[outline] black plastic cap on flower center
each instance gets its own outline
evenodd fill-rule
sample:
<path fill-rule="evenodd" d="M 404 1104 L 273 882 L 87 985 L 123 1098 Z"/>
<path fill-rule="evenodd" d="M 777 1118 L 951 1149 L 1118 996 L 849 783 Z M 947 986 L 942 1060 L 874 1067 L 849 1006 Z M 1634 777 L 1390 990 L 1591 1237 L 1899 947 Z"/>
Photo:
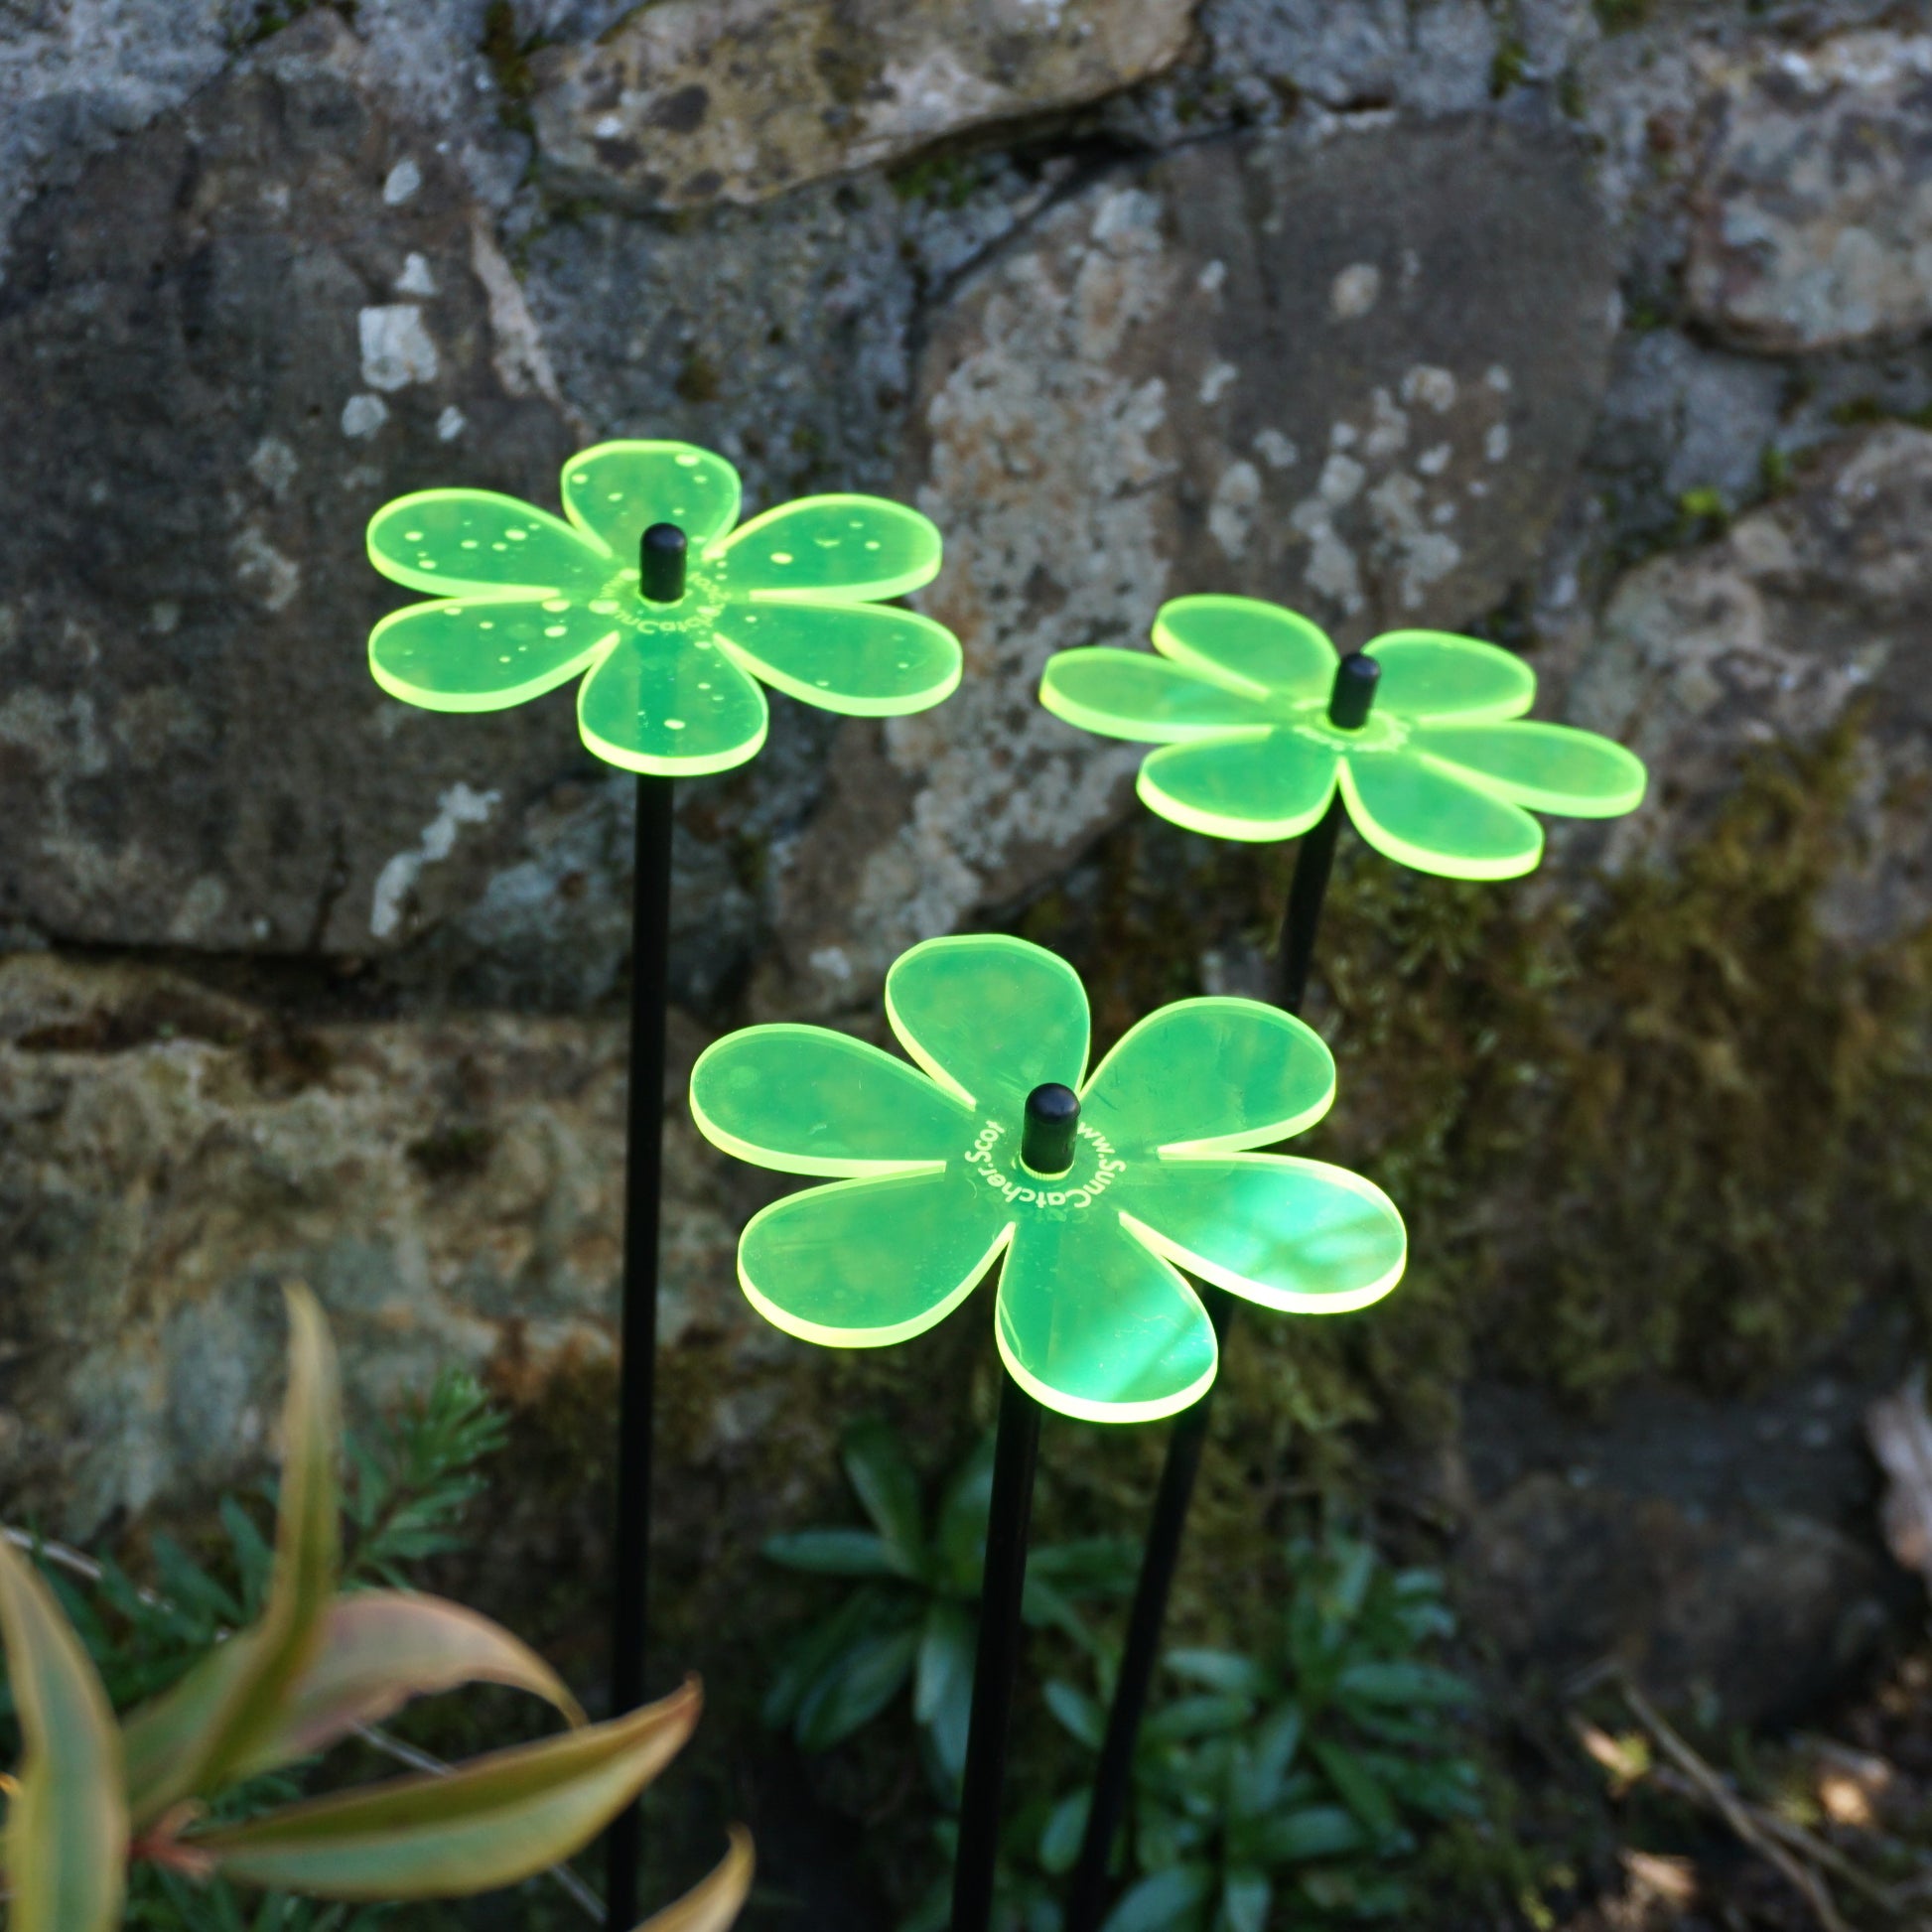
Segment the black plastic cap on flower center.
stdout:
<path fill-rule="evenodd" d="M 660 521 L 644 528 L 640 541 L 639 570 L 639 594 L 647 601 L 658 604 L 674 604 L 684 595 L 688 546 L 685 534 L 678 525 Z"/>
<path fill-rule="evenodd" d="M 1064 1084 L 1050 1082 L 1039 1085 L 1027 1096 L 1022 1155 L 1024 1165 L 1035 1173 L 1046 1176 L 1062 1174 L 1072 1166 L 1080 1111 L 1078 1096 Z"/>
<path fill-rule="evenodd" d="M 1376 660 L 1359 650 L 1341 657 L 1333 681 L 1327 714 L 1329 722 L 1339 730 L 1359 730 L 1365 723 L 1372 707 L 1380 674 L 1380 667 Z"/>

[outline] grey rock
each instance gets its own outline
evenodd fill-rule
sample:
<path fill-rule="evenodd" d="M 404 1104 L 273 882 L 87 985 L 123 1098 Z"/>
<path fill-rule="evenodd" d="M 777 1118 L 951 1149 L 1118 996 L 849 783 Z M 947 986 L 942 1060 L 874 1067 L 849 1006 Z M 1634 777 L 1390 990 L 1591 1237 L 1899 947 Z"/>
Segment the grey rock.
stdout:
<path fill-rule="evenodd" d="M 473 893 L 527 801 L 580 761 L 567 700 L 485 718 L 438 718 L 388 701 L 368 681 L 363 642 L 374 619 L 403 600 L 367 567 L 361 530 L 375 506 L 408 488 L 461 481 L 554 501 L 554 472 L 573 442 L 518 288 L 461 183 L 430 140 L 386 117 L 359 47 L 332 13 L 316 12 L 179 112 L 162 117 L 22 217 L 0 306 L 0 437 L 16 455 L 0 478 L 0 799 L 13 832 L 0 875 L 0 913 L 62 938 L 244 950 L 360 952 L 392 946 Z"/>
<path fill-rule="evenodd" d="M 1200 19 L 1212 49 L 1211 70 L 1231 84 L 1256 83 L 1311 98 L 1331 110 L 1400 106 L 1426 113 L 1455 112 L 1485 105 L 1499 44 L 1497 22 L 1479 0 L 1206 0 Z"/>
<path fill-rule="evenodd" d="M 699 224 L 664 224 L 601 212 L 546 226 L 533 236 L 527 250 L 526 297 L 554 354 L 560 382 L 575 404 L 609 434 L 679 435 L 728 456 L 746 477 L 748 511 L 809 488 L 880 486 L 889 483 L 910 383 L 906 344 L 916 297 L 915 275 L 901 248 L 909 211 L 876 176 L 846 184 L 818 185 L 764 208 L 720 208 Z"/>
<path fill-rule="evenodd" d="M 1709 349 L 1672 331 L 1655 329 L 1620 338 L 1599 425 L 1590 445 L 1589 466 L 1615 494 L 1617 536 L 1627 542 L 1668 534 L 1681 519 L 1681 501 L 1688 491 L 1714 490 L 1732 509 L 1750 501 L 1764 491 L 1768 454 L 1780 448 L 1789 380 L 1783 367 L 1760 358 Z"/>
<path fill-rule="evenodd" d="M 542 156 L 561 176 L 654 208 L 759 201 L 820 177 L 889 163 L 944 137 L 982 125 L 1083 104 L 1162 69 L 1183 51 L 1190 25 L 1190 0 L 1059 0 L 1048 9 L 1018 0 L 658 0 L 591 46 L 544 50 L 532 59 L 538 88 L 532 104 Z"/>
<path fill-rule="evenodd" d="M 367 72 L 394 112 L 438 136 L 438 151 L 453 158 L 479 200 L 494 211 L 505 208 L 528 170 L 534 146 L 527 133 L 507 124 L 496 75 L 483 52 L 491 0 L 358 0 L 351 13 L 356 34 L 368 51 Z M 525 9 L 518 6 L 510 17 L 520 28 Z"/>
<path fill-rule="evenodd" d="M 1739 519 L 1720 542 L 1643 563 L 1619 583 L 1572 689 L 1570 715 L 1632 746 L 1658 775 L 1645 809 L 1602 833 L 1607 865 L 1662 864 L 1707 829 L 1734 790 L 1742 762 L 1762 748 L 1812 747 L 1849 716 L 1856 722 L 1855 787 L 1849 805 L 1854 842 L 1864 856 L 1823 894 L 1817 912 L 1828 933 L 1860 950 L 1900 938 L 1932 917 L 1932 838 L 1921 803 L 1932 775 L 1932 434 L 1892 425 L 1854 442 L 1810 474 L 1796 491 Z"/>
<path fill-rule="evenodd" d="M 1894 1374 L 1899 1328 L 1864 1320 L 1827 1360 L 1751 1394 L 1721 1401 L 1655 1385 L 1625 1391 L 1608 1413 L 1589 1418 L 1562 1410 L 1532 1390 L 1478 1378 L 1465 1393 L 1449 1500 L 1466 1526 L 1453 1563 L 1463 1608 L 1510 1673 L 1542 1672 L 1557 1683 L 1579 1671 L 1614 1661 L 1654 1695 L 1671 1702 L 1714 1699 L 1725 1723 L 1789 1723 L 1846 1682 L 1911 1602 L 1910 1585 L 1884 1559 L 1875 1534 L 1875 1474 L 1860 1424 L 1865 1399 Z"/>
<path fill-rule="evenodd" d="M 1750 1724 L 1792 1718 L 1841 1684 L 1869 1657 L 1887 1627 L 1884 1568 L 1869 1551 L 1832 1525 L 1799 1516 L 1747 1522 L 1700 1519 L 1661 1499 L 1577 1487 L 1557 1473 L 1530 1476 L 1480 1516 L 1459 1556 L 1465 1608 L 1512 1676 L 1540 1670 L 1554 1684 L 1590 1666 L 1613 1660 L 1660 1697 L 1674 1701 L 1713 1694 L 1728 1722 Z"/>
<path fill-rule="evenodd" d="M 483 883 L 479 895 L 383 967 L 383 982 L 419 1003 L 569 1013 L 594 1007 L 617 993 L 628 965 L 631 927 L 635 783 L 628 774 L 568 779 L 531 805 L 518 824 L 516 844 Z M 673 849 L 669 981 L 674 998 L 704 1013 L 730 998 L 767 938 L 767 854 L 793 834 L 821 792 L 827 750 L 839 721 L 777 695 L 766 745 L 755 761 L 727 774 L 679 783 Z"/>
<path fill-rule="evenodd" d="M 281 1283 L 305 1280 L 325 1304 L 343 1353 L 352 1411 L 365 1415 L 425 1387 L 440 1367 L 511 1357 L 531 1388 L 562 1363 L 610 1358 L 619 1268 L 624 1088 L 622 1022 L 486 1017 L 292 1030 L 266 1011 L 148 967 L 80 967 L 44 955 L 0 963 L 0 1514 L 83 1538 L 129 1513 L 198 1501 L 260 1465 L 272 1424 L 282 1345 Z M 677 1019 L 668 1088 L 662 1332 L 667 1390 L 675 1388 L 686 1349 L 710 1365 L 723 1350 L 743 1401 L 784 1342 L 752 1314 L 733 1283 L 735 1229 L 750 1208 L 732 1191 L 744 1175 L 697 1141 L 681 1093 L 701 1033 Z"/>
<path fill-rule="evenodd" d="M 1781 46 L 1758 49 L 1721 69 L 1708 104 L 1686 286 L 1693 312 L 1731 341 L 1760 350 L 1791 351 L 1916 333 L 1932 322 L 1932 37 L 1880 31 L 1843 34 L 1809 49 Z"/>
<path fill-rule="evenodd" d="M 947 565 L 922 602 L 963 639 L 968 673 L 959 695 L 931 714 L 848 730 L 825 809 L 784 860 L 778 923 L 793 979 L 771 997 L 823 1007 L 863 997 L 898 949 L 1015 896 L 1053 871 L 1119 811 L 1138 751 L 1071 731 L 1039 710 L 1035 695 L 1041 662 L 1057 647 L 1141 640 L 1162 599 L 1179 591 L 1236 590 L 1293 604 L 1354 641 L 1393 624 L 1465 621 L 1527 575 L 1588 432 L 1608 349 L 1613 254 L 1574 150 L 1558 135 L 1473 120 L 1352 134 L 1312 148 L 1285 135 L 1211 142 L 1100 180 L 1051 209 L 964 283 L 929 333 L 916 388 L 920 503 L 947 533 Z"/>
<path fill-rule="evenodd" d="M 110 8 L 84 0 L 38 0 L 0 14 L 0 239 L 29 196 L 48 183 L 69 181 L 88 156 L 110 146 L 180 103 L 218 72 L 227 55 L 230 37 L 251 9 L 237 0 L 121 0 Z"/>

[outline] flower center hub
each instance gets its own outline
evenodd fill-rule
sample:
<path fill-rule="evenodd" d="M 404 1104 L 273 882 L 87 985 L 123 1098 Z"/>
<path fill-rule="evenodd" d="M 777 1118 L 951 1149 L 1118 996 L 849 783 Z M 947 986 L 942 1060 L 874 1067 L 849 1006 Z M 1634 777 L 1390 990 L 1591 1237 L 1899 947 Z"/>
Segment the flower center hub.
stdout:
<path fill-rule="evenodd" d="M 998 1196 L 1010 1210 L 1035 1218 L 1062 1220 L 1090 1208 L 1117 1180 L 1127 1167 L 1111 1142 L 1083 1120 L 1076 1124 L 1066 1169 L 1058 1174 L 1046 1175 L 1029 1166 L 1023 1152 L 1024 1133 L 1012 1120 L 983 1115 L 971 1146 L 965 1152 L 966 1169 L 976 1182 Z"/>
<path fill-rule="evenodd" d="M 688 558 L 688 543 L 684 531 L 673 522 L 657 522 L 646 527 L 641 533 L 639 545 L 639 596 L 653 605 L 676 605 L 684 596 Z"/>
<path fill-rule="evenodd" d="M 1327 701 L 1321 698 L 1277 700 L 1274 709 L 1281 727 L 1317 744 L 1352 755 L 1390 753 L 1401 749 L 1410 735 L 1405 721 L 1387 712 L 1371 712 L 1359 729 L 1345 729 L 1332 724 L 1327 714 Z"/>

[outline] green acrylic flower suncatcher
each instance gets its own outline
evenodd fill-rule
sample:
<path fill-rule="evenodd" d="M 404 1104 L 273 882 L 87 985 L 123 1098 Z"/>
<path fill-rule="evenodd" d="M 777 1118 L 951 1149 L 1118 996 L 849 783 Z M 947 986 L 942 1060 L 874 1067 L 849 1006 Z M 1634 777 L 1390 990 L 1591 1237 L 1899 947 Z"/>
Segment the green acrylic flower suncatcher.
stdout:
<path fill-rule="evenodd" d="M 1142 763 L 1136 789 L 1149 808 L 1189 829 L 1223 838 L 1269 842 L 1297 837 L 1320 821 L 1337 789 L 1361 837 L 1387 857 L 1417 870 L 1464 880 L 1506 880 L 1535 868 L 1545 836 L 1532 811 L 1583 817 L 1620 816 L 1642 801 L 1645 767 L 1623 747 L 1587 731 L 1523 719 L 1535 696 L 1535 673 L 1515 655 L 1475 639 L 1426 630 L 1389 631 L 1363 648 L 1380 673 L 1371 708 L 1354 729 L 1334 722 L 1329 710 L 1342 658 L 1316 625 L 1284 607 L 1234 596 L 1189 596 L 1164 605 L 1152 629 L 1156 652 L 1089 646 L 1056 653 L 1045 665 L 1039 699 L 1050 712 L 1087 731 L 1160 745 Z"/>
<path fill-rule="evenodd" d="M 377 683 L 403 701 L 433 710 L 476 713 L 512 707 L 580 676 L 578 723 L 586 746 L 608 763 L 674 778 L 723 771 L 754 758 L 765 740 L 768 715 L 761 682 L 829 711 L 866 717 L 909 713 L 941 702 L 959 683 L 959 644 L 938 622 L 881 603 L 928 583 L 940 565 L 940 534 L 924 516 L 885 499 L 853 494 L 818 495 L 778 506 L 739 526 L 741 480 L 724 458 L 682 442 L 628 441 L 605 443 L 575 455 L 562 469 L 563 518 L 496 492 L 453 487 L 415 492 L 384 505 L 368 524 L 368 554 L 380 573 L 437 599 L 385 617 L 369 636 L 369 663 Z M 653 559 L 643 539 L 669 529 L 684 541 Z M 669 570 L 652 583 L 653 561 Z"/>
<path fill-rule="evenodd" d="M 1145 1422 L 1184 1409 L 1212 1383 L 1218 1356 L 1214 1327 L 1178 1268 L 1266 1307 L 1311 1313 L 1359 1309 L 1387 1294 L 1403 1272 L 1407 1240 L 1396 1208 L 1374 1185 L 1335 1166 L 1249 1151 L 1298 1133 L 1324 1115 L 1334 1096 L 1333 1061 L 1317 1036 L 1298 1020 L 1257 1002 L 1219 997 L 1179 1001 L 1141 1021 L 1088 1075 L 1089 1012 L 1078 975 L 1058 956 L 1014 937 L 983 935 L 930 940 L 901 955 L 886 982 L 887 1018 L 914 1066 L 850 1035 L 811 1026 L 759 1026 L 724 1037 L 698 1059 L 690 1099 L 699 1129 L 724 1151 L 766 1168 L 835 1179 L 764 1208 L 744 1229 L 738 1266 L 747 1297 L 779 1328 L 824 1346 L 869 1347 L 906 1340 L 943 1319 L 1004 1255 L 994 1321 L 998 1347 L 1013 1378 L 1041 1405 L 1086 1421 Z M 1065 1171 L 1041 1173 L 1024 1161 L 1029 1096 L 1048 1088 L 1078 1092 L 1077 1131 Z"/>

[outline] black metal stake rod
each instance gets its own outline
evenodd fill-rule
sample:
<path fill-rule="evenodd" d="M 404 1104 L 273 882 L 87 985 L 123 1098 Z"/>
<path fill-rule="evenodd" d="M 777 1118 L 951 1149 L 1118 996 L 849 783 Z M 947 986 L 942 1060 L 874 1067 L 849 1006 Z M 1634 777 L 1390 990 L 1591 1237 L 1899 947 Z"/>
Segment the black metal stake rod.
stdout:
<path fill-rule="evenodd" d="M 620 1404 L 614 1560 L 611 1710 L 616 1717 L 643 1703 L 650 1520 L 663 1111 L 674 780 L 641 772 L 636 779 L 629 1051 L 621 1331 Z M 641 1836 L 641 1807 L 633 1802 L 613 1821 L 607 1841 L 607 1926 L 627 1927 L 636 1922 Z M 652 603 L 674 603 L 682 596 L 686 545 L 676 525 L 659 524 L 644 531 L 640 544 L 640 596 Z"/>
<path fill-rule="evenodd" d="M 980 1620 L 956 1855 L 950 1932 L 987 1932 L 992 1914 L 1008 1742 L 1022 1634 L 1022 1606 L 1040 1416 L 1039 1405 L 1010 1374 L 1003 1374 L 980 1606 Z M 1064 1173 L 1071 1165 L 1080 1114 L 1077 1096 L 1063 1084 L 1045 1083 L 1029 1094 L 1022 1145 L 1022 1163 L 1041 1177 Z"/>
<path fill-rule="evenodd" d="M 1081 1847 L 1069 1882 L 1064 1932 L 1096 1932 L 1107 1907 L 1113 1852 L 1131 1795 L 1133 1761 L 1211 1412 L 1212 1385 L 1173 1426 L 1150 1525 Z M 1338 789 L 1321 819 L 1304 838 L 1289 891 L 1276 967 L 1277 1004 L 1296 1015 L 1304 1002 L 1318 923 L 1345 809 Z M 1375 661 L 1358 652 L 1341 658 L 1331 692 L 1328 719 L 1341 730 L 1360 730 L 1369 714 L 1380 672 Z M 1203 1283 L 1199 1290 L 1219 1341 L 1225 1346 L 1236 1299 Z"/>

